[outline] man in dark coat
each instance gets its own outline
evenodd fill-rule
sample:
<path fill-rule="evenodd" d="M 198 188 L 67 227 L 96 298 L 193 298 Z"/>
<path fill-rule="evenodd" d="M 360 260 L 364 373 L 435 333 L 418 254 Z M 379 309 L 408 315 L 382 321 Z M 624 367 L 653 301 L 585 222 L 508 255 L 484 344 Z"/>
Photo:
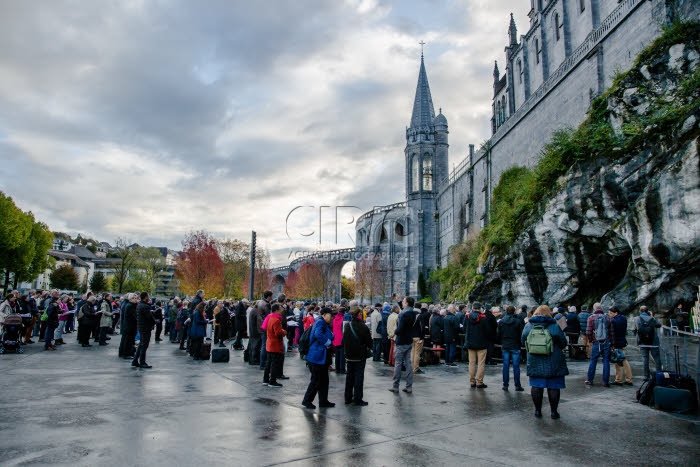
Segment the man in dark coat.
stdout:
<path fill-rule="evenodd" d="M 79 316 L 78 321 L 79 325 L 78 330 L 78 340 L 82 345 L 82 347 L 91 347 L 89 340 L 94 328 L 99 322 L 95 310 L 96 297 L 93 295 L 87 299 L 79 310 Z"/>
<path fill-rule="evenodd" d="M 136 306 L 138 302 L 138 296 L 134 293 L 129 293 L 126 297 L 121 315 L 121 326 L 120 330 L 121 338 L 119 353 L 119 356 L 123 358 L 129 358 L 133 356 L 135 351 L 134 348 L 135 336 L 137 331 L 136 310 Z"/>
<path fill-rule="evenodd" d="M 481 303 L 475 301 L 472 306 L 472 310 L 469 314 L 467 320 L 466 338 L 468 347 L 469 361 L 469 371 L 471 387 L 482 389 L 488 387 L 483 382 L 485 370 L 486 358 L 490 332 L 490 323 L 483 311 Z"/>
<path fill-rule="evenodd" d="M 235 316 L 234 320 L 236 337 L 233 345 L 233 349 L 238 350 L 243 350 L 243 345 L 242 340 L 246 331 L 246 312 L 248 304 L 247 300 L 244 299 L 240 301 L 235 309 Z"/>
<path fill-rule="evenodd" d="M 455 313 L 455 306 L 451 304 L 447 306 L 447 312 L 443 320 L 443 337 L 445 345 L 445 363 L 449 366 L 457 366 L 454 362 L 456 348 L 456 344 L 458 337 L 460 328 L 458 319 Z"/>
<path fill-rule="evenodd" d="M 521 385 L 520 378 L 521 337 L 524 326 L 523 322 L 519 318 L 515 316 L 515 308 L 512 306 L 506 306 L 506 316 L 498 322 L 498 334 L 502 345 L 503 365 L 503 384 L 502 389 L 507 392 L 509 385 L 509 366 L 512 361 L 515 390 L 519 392 L 524 390 Z"/>
<path fill-rule="evenodd" d="M 252 305 L 252 309 L 248 321 L 248 331 L 249 339 L 248 343 L 249 365 L 260 365 L 260 354 L 262 342 L 261 338 L 262 332 L 261 326 L 262 324 L 261 309 L 262 305 L 259 306 L 257 301 L 256 303 Z"/>
<path fill-rule="evenodd" d="M 140 301 L 136 308 L 137 329 L 140 335 L 139 345 L 132 361 L 132 366 L 137 366 L 141 368 L 153 368 L 146 363 L 146 353 L 150 340 L 152 330 L 156 323 L 155 319 L 151 311 L 151 304 L 148 292 L 141 292 L 140 297 Z"/>
<path fill-rule="evenodd" d="M 627 329 L 628 324 L 625 316 L 619 312 L 619 310 L 615 305 L 609 308 L 609 315 L 612 320 L 612 325 L 614 328 L 615 341 L 613 343 L 613 347 L 624 351 L 628 343 L 626 339 Z M 615 380 L 612 384 L 617 386 L 628 385 L 633 385 L 633 377 L 630 365 L 626 358 L 621 362 L 619 362 L 614 365 L 615 373 Z M 623 377 L 626 381 L 623 383 Z"/>

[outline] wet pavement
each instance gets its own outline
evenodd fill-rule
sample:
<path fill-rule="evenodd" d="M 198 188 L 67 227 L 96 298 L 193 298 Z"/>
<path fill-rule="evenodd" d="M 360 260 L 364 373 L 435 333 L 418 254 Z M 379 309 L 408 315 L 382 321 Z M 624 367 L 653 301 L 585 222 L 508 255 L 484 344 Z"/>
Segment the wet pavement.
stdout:
<path fill-rule="evenodd" d="M 543 419 L 535 419 L 523 366 L 525 392 L 501 391 L 501 366 L 487 367 L 486 390 L 469 389 L 466 364 L 427 367 L 425 375 L 416 375 L 412 395 L 389 393 L 392 368 L 368 360 L 365 381 L 366 408 L 343 405 L 344 375 L 330 374 L 330 400 L 338 404 L 332 409 L 305 410 L 300 403 L 308 381 L 308 372 L 296 353 L 286 354 L 285 373 L 289 378 L 281 390 L 261 386 L 262 371 L 243 363 L 242 352 L 232 352 L 231 363 L 194 362 L 170 342 L 152 343 L 147 358 L 154 369 L 137 369 L 117 357 L 119 335 L 106 347 L 81 348 L 71 333 L 57 352 L 43 352 L 38 344 L 28 346 L 25 355 L 0 355 L 0 465 L 144 466 L 245 465 L 323 465 L 402 466 L 425 465 L 699 465 L 700 433 L 696 419 L 666 414 L 634 403 L 634 393 L 641 381 L 638 354 L 630 352 L 635 378 L 634 387 L 583 387 L 587 362 L 572 362 L 560 406 L 561 420 L 551 420 L 546 399 Z"/>

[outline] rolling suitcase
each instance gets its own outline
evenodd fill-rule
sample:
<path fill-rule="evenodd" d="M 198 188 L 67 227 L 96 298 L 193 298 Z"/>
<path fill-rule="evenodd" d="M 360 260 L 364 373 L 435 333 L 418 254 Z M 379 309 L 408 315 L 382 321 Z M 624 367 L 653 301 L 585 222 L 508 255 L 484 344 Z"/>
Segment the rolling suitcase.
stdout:
<path fill-rule="evenodd" d="M 689 390 L 670 387 L 657 386 L 654 389 L 654 407 L 660 410 L 677 413 L 686 413 L 693 410 L 693 403 L 692 405 L 693 394 Z"/>
<path fill-rule="evenodd" d="M 211 342 L 204 342 L 201 348 L 200 359 L 205 360 L 209 360 L 211 352 Z"/>
<path fill-rule="evenodd" d="M 212 363 L 225 362 L 229 362 L 230 358 L 230 350 L 227 348 L 222 348 L 218 347 L 220 348 L 215 348 L 211 350 L 211 359 Z"/>

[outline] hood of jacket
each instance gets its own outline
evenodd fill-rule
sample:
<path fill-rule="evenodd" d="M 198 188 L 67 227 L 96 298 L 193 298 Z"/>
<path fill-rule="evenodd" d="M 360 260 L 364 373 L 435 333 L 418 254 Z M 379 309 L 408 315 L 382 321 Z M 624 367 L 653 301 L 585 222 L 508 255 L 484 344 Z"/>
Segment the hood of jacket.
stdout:
<path fill-rule="evenodd" d="M 506 314 L 500 321 L 500 325 L 503 326 L 517 326 L 521 324 L 521 322 L 519 318 L 518 318 L 514 315 L 508 315 Z"/>
<path fill-rule="evenodd" d="M 542 324 L 547 325 L 556 324 L 556 320 L 554 318 L 540 315 L 535 315 L 528 320 L 528 323 L 537 324 Z"/>

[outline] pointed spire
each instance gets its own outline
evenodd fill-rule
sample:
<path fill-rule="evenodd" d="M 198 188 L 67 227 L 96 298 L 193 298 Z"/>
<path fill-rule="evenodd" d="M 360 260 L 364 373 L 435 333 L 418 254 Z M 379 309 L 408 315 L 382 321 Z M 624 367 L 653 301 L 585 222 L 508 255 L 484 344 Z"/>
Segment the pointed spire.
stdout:
<path fill-rule="evenodd" d="M 509 36 L 510 44 L 511 46 L 516 45 L 518 44 L 517 33 L 517 28 L 514 19 L 513 13 L 511 13 L 509 31 Z"/>
<path fill-rule="evenodd" d="M 423 126 L 431 125 L 435 116 L 433 104 L 422 54 L 421 55 L 421 62 L 417 86 L 412 115 L 410 127 L 415 128 Z"/>
<path fill-rule="evenodd" d="M 494 64 L 494 68 L 493 72 L 494 82 L 497 83 L 499 82 L 500 78 L 500 74 L 499 69 L 497 63 L 497 61 L 495 61 Z"/>

